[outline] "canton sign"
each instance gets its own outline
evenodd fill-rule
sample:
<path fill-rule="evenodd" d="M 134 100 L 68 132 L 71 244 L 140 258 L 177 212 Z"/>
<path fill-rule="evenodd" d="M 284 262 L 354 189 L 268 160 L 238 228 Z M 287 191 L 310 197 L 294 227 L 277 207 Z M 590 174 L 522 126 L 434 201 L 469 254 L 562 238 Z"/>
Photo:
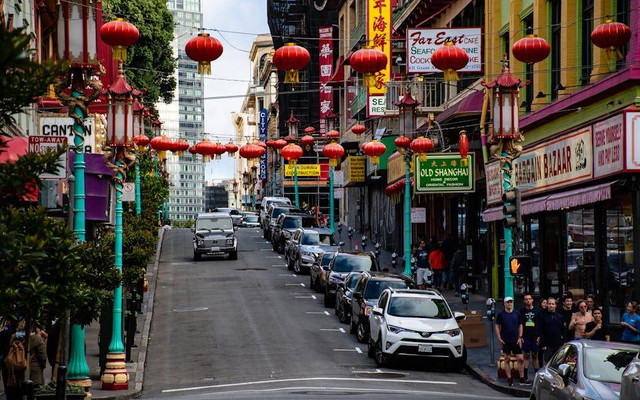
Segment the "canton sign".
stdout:
<path fill-rule="evenodd" d="M 74 121 L 71 117 L 62 116 L 56 115 L 58 116 L 41 116 L 38 120 L 38 135 L 48 137 L 66 137 L 69 148 L 74 148 L 74 137 L 75 135 L 73 129 Z M 85 125 L 87 129 L 84 136 L 84 153 L 91 153 L 95 152 L 95 118 L 90 117 L 85 120 Z"/>

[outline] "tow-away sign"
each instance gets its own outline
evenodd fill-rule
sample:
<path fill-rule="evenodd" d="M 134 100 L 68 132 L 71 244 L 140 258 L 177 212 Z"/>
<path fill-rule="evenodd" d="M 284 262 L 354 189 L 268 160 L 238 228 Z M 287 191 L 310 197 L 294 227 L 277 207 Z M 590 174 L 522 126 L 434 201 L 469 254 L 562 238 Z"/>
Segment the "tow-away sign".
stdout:
<path fill-rule="evenodd" d="M 63 136 L 28 136 L 28 151 L 32 153 L 44 153 L 50 149 L 54 150 L 61 146 L 67 145 L 67 138 Z M 58 167 L 59 167 L 56 174 L 44 174 L 40 175 L 40 179 L 65 179 L 67 175 L 67 152 L 64 152 L 57 163 Z"/>

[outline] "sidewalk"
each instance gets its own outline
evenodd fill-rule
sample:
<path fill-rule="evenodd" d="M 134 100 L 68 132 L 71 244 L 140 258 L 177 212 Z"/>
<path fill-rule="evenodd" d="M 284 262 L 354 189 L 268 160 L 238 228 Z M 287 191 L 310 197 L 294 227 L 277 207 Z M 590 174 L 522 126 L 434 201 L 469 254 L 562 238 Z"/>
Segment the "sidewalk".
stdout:
<path fill-rule="evenodd" d="M 517 382 L 513 387 L 509 387 L 506 378 L 497 378 L 497 366 L 491 366 L 491 350 L 490 343 L 491 339 L 492 323 L 486 319 L 486 303 L 487 297 L 479 294 L 470 293 L 469 305 L 463 304 L 460 297 L 454 297 L 454 290 L 441 291 L 453 311 L 465 311 L 470 310 L 483 315 L 483 320 L 485 327 L 488 346 L 467 349 L 467 372 L 499 391 L 518 397 L 530 397 L 532 385 L 519 386 Z M 362 232 L 354 232 L 351 240 L 348 236 L 348 227 L 344 224 L 340 234 L 336 225 L 336 235 L 339 241 L 344 241 L 343 250 L 353 250 L 357 242 L 359 251 L 375 251 L 375 243 L 368 239 L 365 248 L 362 247 Z M 382 249 L 378 258 L 381 268 L 388 268 L 391 273 L 402 273 L 404 269 L 404 263 L 401 257 L 397 258 L 396 269 L 392 268 L 391 253 Z M 500 345 L 496 337 L 494 339 L 494 352 L 496 363 L 500 356 Z M 497 311 L 502 311 L 502 302 L 496 299 Z M 532 381 L 534 373 L 531 365 L 528 376 Z"/>

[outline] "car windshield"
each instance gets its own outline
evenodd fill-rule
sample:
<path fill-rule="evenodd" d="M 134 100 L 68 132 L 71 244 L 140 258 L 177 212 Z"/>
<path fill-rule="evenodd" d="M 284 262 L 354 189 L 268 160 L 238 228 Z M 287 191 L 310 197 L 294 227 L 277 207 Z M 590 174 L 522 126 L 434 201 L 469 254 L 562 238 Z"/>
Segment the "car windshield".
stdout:
<path fill-rule="evenodd" d="M 352 290 L 355 289 L 356 286 L 358 281 L 361 274 L 359 273 L 353 273 L 355 274 L 351 274 L 351 278 L 350 279 L 347 283 L 348 288 Z"/>
<path fill-rule="evenodd" d="M 305 233 L 302 239 L 302 245 L 310 245 L 319 246 L 323 245 L 327 246 L 331 246 L 335 245 L 335 240 L 332 234 Z"/>
<path fill-rule="evenodd" d="M 245 216 L 244 218 L 246 222 L 258 222 L 258 216 L 250 215 L 252 216 Z"/>
<path fill-rule="evenodd" d="M 372 259 L 368 256 L 362 256 L 346 255 L 338 255 L 333 265 L 333 271 L 338 272 L 366 271 L 370 271 L 372 267 Z"/>
<path fill-rule="evenodd" d="M 368 300 L 378 299 L 383 290 L 388 288 L 399 289 L 408 289 L 406 282 L 398 280 L 399 281 L 381 280 L 370 280 L 364 292 L 364 298 Z"/>
<path fill-rule="evenodd" d="M 621 383 L 622 374 L 624 370 L 639 352 L 631 349 L 599 348 L 586 348 L 584 356 L 584 369 L 585 377 L 591 380 L 606 382 Z"/>
<path fill-rule="evenodd" d="M 313 218 L 301 217 L 287 217 L 284 219 L 282 227 L 285 229 L 306 228 L 313 227 L 317 227 Z"/>
<path fill-rule="evenodd" d="M 388 308 L 388 313 L 393 316 L 401 317 L 422 318 L 443 319 L 447 319 L 451 318 L 451 314 L 444 300 L 440 299 L 435 299 L 423 297 L 393 297 Z"/>
<path fill-rule="evenodd" d="M 335 253 L 324 253 L 321 262 L 321 266 L 325 266 L 329 264 L 334 257 L 335 255 Z"/>
<path fill-rule="evenodd" d="M 271 218 L 275 221 L 279 215 L 280 215 L 288 211 L 288 209 L 282 208 L 274 208 L 272 212 Z"/>
<path fill-rule="evenodd" d="M 200 231 L 201 230 L 229 230 L 233 229 L 232 222 L 230 218 L 226 217 L 221 217 L 217 218 L 212 218 L 198 219 L 196 223 L 196 230 Z"/>

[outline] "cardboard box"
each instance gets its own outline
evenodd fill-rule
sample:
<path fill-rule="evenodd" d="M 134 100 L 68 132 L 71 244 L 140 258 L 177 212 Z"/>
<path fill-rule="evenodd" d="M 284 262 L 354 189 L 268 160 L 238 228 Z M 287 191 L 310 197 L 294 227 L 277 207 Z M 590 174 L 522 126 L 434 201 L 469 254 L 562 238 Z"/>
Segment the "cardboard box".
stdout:
<path fill-rule="evenodd" d="M 468 348 L 483 347 L 487 346 L 487 341 L 485 324 L 482 320 L 483 315 L 482 311 L 465 311 L 466 319 L 458 322 L 458 323 L 464 334 L 464 345 Z"/>

